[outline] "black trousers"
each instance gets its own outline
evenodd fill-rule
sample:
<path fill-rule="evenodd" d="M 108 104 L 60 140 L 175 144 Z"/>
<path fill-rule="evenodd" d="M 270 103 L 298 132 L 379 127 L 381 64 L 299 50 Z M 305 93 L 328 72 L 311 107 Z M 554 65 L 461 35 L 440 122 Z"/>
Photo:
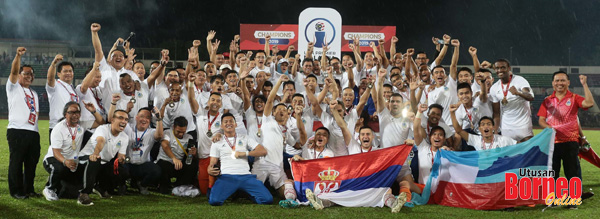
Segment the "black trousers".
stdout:
<path fill-rule="evenodd" d="M 161 170 L 160 185 L 161 189 L 171 189 L 171 183 L 170 179 L 173 177 L 177 178 L 174 186 L 186 185 L 190 185 L 194 184 L 193 181 L 197 177 L 198 169 L 198 159 L 193 159 L 192 165 L 186 165 L 184 157 L 182 168 L 179 170 L 175 170 L 174 164 L 168 161 L 162 160 L 158 160 L 157 164 Z"/>
<path fill-rule="evenodd" d="M 78 181 L 77 179 L 82 175 L 84 171 L 83 166 L 78 165 L 76 170 L 77 171 L 73 172 L 62 163 L 55 158 L 51 157 L 43 160 L 43 166 L 50 175 L 46 184 L 46 187 L 53 191 L 58 192 L 61 187 L 61 181 Z"/>
<path fill-rule="evenodd" d="M 561 160 L 564 171 L 564 176 L 569 180 L 573 177 L 577 177 L 581 178 L 581 170 L 580 163 L 578 158 L 579 148 L 579 144 L 576 142 L 567 142 L 563 143 L 559 143 L 555 144 L 553 156 L 552 167 L 555 172 L 555 179 L 559 177 L 561 168 Z"/>
<path fill-rule="evenodd" d="M 161 176 L 161 169 L 158 165 L 153 162 L 146 162 L 142 164 L 129 164 L 125 165 L 127 168 L 132 179 L 140 182 L 142 186 L 146 187 L 150 185 L 157 184 Z"/>
<path fill-rule="evenodd" d="M 118 169 L 118 174 L 115 174 L 114 167 L 114 162 L 116 159 L 116 157 L 102 165 L 99 158 L 94 162 L 89 160 L 89 156 L 82 156 L 80 164 L 84 170 L 83 183 L 83 188 L 81 192 L 82 193 L 90 194 L 95 187 L 97 181 L 98 185 L 98 189 L 102 191 L 100 192 L 107 191 L 112 192 L 120 183 L 129 178 L 129 174 L 125 166 L 120 163 Z"/>
<path fill-rule="evenodd" d="M 9 146 L 10 156 L 9 160 L 8 177 L 9 190 L 11 195 L 23 195 L 34 192 L 34 183 L 36 168 L 40 155 L 40 136 L 38 132 L 19 129 L 7 129 L 7 138 Z"/>

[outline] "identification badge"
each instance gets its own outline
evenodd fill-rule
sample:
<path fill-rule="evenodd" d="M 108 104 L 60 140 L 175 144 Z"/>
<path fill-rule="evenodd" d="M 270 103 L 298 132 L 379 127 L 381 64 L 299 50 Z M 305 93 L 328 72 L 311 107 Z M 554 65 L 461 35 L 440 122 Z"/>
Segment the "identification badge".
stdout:
<path fill-rule="evenodd" d="M 28 120 L 29 124 L 34 125 L 35 125 L 37 117 L 38 116 L 34 113 L 30 113 L 29 119 Z"/>

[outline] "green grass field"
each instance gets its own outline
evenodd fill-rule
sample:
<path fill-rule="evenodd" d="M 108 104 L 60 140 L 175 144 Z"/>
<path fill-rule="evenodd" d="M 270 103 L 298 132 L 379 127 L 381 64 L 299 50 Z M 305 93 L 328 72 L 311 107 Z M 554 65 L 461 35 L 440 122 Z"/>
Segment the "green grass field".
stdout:
<path fill-rule="evenodd" d="M 481 211 L 433 205 L 419 206 L 412 208 L 403 208 L 399 214 L 391 214 L 389 208 L 355 208 L 333 207 L 318 211 L 308 207 L 302 207 L 295 209 L 283 209 L 276 205 L 261 206 L 253 204 L 248 200 L 227 201 L 224 206 L 214 207 L 209 205 L 206 196 L 202 196 L 195 198 L 185 198 L 162 195 L 154 193 L 148 196 L 131 195 L 123 196 L 116 196 L 111 199 L 101 199 L 96 195 L 91 195 L 95 205 L 90 207 L 78 206 L 75 199 L 62 199 L 56 202 L 49 202 L 43 198 L 32 198 L 25 200 L 15 200 L 9 194 L 7 179 L 8 169 L 9 151 L 6 139 L 6 132 L 7 120 L 0 120 L 0 180 L 0 218 L 14 218 L 99 217 L 103 218 L 114 217 L 147 218 L 196 218 L 200 217 L 221 218 L 243 217 L 251 218 L 298 217 L 308 218 L 315 217 L 347 218 L 370 217 L 374 218 L 387 217 L 412 216 L 423 218 L 472 217 L 482 218 L 487 217 L 521 217 L 525 218 L 552 217 L 583 217 L 588 218 L 597 217 L 596 212 L 600 205 L 596 197 L 587 200 L 576 210 L 570 210 L 563 208 L 550 208 L 544 212 L 540 211 L 546 206 L 538 206 L 534 208 L 520 207 L 513 212 L 501 211 Z M 40 122 L 40 131 L 42 142 L 40 161 L 38 165 L 35 185 L 37 193 L 41 193 L 48 175 L 42 166 L 42 159 L 47 152 L 48 142 L 48 121 L 44 120 Z M 600 191 L 600 170 L 586 161 L 582 161 L 584 191 Z M 600 131 L 584 131 L 593 146 L 600 146 Z"/>

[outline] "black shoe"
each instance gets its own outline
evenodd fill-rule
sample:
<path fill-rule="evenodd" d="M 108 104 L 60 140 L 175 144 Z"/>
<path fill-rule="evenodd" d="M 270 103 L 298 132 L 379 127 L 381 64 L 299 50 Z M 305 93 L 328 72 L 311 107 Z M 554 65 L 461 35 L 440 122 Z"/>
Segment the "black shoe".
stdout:
<path fill-rule="evenodd" d="M 32 192 L 30 193 L 29 193 L 26 195 L 33 198 L 37 198 L 42 197 L 42 195 L 38 193 Z"/>
<path fill-rule="evenodd" d="M 89 198 L 88 194 L 82 193 L 81 193 L 78 198 L 77 201 L 78 204 L 86 206 L 90 206 L 94 204 L 90 198 Z"/>
<path fill-rule="evenodd" d="M 118 189 L 118 195 L 123 196 L 124 194 L 125 196 L 127 192 L 127 188 L 125 184 L 121 185 L 120 185 Z"/>
<path fill-rule="evenodd" d="M 584 192 L 581 197 L 582 201 L 583 200 L 593 197 L 591 196 L 594 196 L 594 193 L 592 192 Z"/>
<path fill-rule="evenodd" d="M 26 195 L 13 194 L 15 195 L 11 195 L 13 198 L 18 199 L 27 199 L 30 197 Z"/>

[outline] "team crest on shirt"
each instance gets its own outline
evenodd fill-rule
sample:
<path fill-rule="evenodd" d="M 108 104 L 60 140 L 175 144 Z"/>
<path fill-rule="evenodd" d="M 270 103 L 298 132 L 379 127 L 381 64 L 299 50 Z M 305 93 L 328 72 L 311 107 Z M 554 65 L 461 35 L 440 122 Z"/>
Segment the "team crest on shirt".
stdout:
<path fill-rule="evenodd" d="M 121 147 L 121 141 L 119 141 L 118 143 L 117 141 L 116 147 L 119 148 Z"/>
<path fill-rule="evenodd" d="M 180 98 L 181 103 L 185 103 L 185 100 L 182 98 Z"/>
<path fill-rule="evenodd" d="M 82 132 L 82 128 L 80 127 L 78 127 L 77 132 L 80 133 Z"/>
<path fill-rule="evenodd" d="M 239 140 L 238 141 L 238 146 L 242 147 L 243 145 L 243 143 L 241 139 Z"/>
<path fill-rule="evenodd" d="M 450 89 L 446 86 L 444 86 L 444 91 L 448 91 Z"/>
<path fill-rule="evenodd" d="M 571 106 L 572 103 L 570 99 L 568 99 L 566 103 L 566 106 Z"/>
<path fill-rule="evenodd" d="M 321 180 L 322 181 L 316 181 L 314 185 L 314 192 L 316 196 L 316 194 L 333 192 L 339 188 L 341 184 L 341 180 L 336 180 L 336 178 L 340 175 L 340 171 L 333 170 L 330 168 L 326 169 L 328 170 L 324 170 L 318 173 L 318 175 Z"/>
<path fill-rule="evenodd" d="M 215 122 L 215 126 L 218 130 L 220 127 L 220 122 L 218 121 Z"/>
<path fill-rule="evenodd" d="M 143 96 L 141 92 L 139 92 L 137 96 L 139 97 L 137 98 L 141 98 Z"/>
<path fill-rule="evenodd" d="M 479 111 L 478 110 L 475 106 L 472 111 L 475 112 Z"/>

